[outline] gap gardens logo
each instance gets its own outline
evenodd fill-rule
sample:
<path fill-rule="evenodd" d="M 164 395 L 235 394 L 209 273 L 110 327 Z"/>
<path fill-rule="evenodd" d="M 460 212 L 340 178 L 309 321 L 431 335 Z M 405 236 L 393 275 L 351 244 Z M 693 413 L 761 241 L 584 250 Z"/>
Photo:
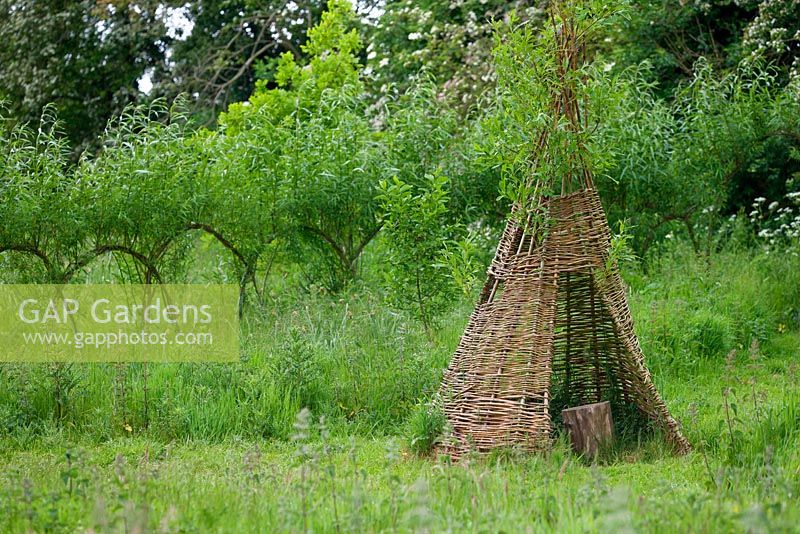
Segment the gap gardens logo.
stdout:
<path fill-rule="evenodd" d="M 92 362 L 170 361 L 174 362 L 203 361 L 217 362 L 238 361 L 239 351 L 238 289 L 231 285 L 0 285 L 0 362 L 34 362 L 57 361 Z"/>

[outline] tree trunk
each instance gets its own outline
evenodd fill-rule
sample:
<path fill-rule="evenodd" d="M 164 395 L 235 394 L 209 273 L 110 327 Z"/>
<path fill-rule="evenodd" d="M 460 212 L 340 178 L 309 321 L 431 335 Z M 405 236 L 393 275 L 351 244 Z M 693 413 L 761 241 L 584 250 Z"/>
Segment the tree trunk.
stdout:
<path fill-rule="evenodd" d="M 564 425 L 568 432 L 574 451 L 589 458 L 594 458 L 602 447 L 609 445 L 613 440 L 613 427 L 610 403 L 606 401 L 566 409 L 561 412 Z"/>

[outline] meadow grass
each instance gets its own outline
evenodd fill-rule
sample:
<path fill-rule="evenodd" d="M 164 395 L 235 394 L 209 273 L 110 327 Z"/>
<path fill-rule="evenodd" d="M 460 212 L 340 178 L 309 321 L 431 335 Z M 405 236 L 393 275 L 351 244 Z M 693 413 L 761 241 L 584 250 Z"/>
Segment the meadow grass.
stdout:
<path fill-rule="evenodd" d="M 643 268 L 626 269 L 636 326 L 656 384 L 696 450 L 686 457 L 674 457 L 655 435 L 628 435 L 593 464 L 571 454 L 561 437 L 549 453 L 532 455 L 508 449 L 453 465 L 445 458 L 415 454 L 430 447 L 414 445 L 435 436 L 435 426 L 417 416 L 433 394 L 465 323 L 470 302 L 455 305 L 431 343 L 417 325 L 384 307 L 378 294 L 364 286 L 335 297 L 313 294 L 277 301 L 265 310 L 249 310 L 243 325 L 244 355 L 240 364 L 65 366 L 0 366 L 0 530 L 24 532 L 120 531 L 124 532 L 409 531 L 538 532 L 793 531 L 800 520 L 800 262 L 795 258 L 740 251 L 700 258 L 678 247 Z"/>

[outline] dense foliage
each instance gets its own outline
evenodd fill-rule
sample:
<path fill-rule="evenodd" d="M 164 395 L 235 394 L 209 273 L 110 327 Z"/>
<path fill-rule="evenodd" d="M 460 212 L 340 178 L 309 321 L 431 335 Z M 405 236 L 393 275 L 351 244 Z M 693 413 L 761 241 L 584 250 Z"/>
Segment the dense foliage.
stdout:
<path fill-rule="evenodd" d="M 476 102 L 482 93 L 493 85 L 494 76 L 491 58 L 493 21 L 507 20 L 511 15 L 538 23 L 544 16 L 543 6 L 538 2 L 483 0 L 463 0 L 454 2 L 390 0 L 383 7 L 382 13 L 371 30 L 367 56 L 375 91 L 381 97 L 402 92 L 421 76 L 432 75 L 439 81 L 441 96 L 463 111 Z"/>
<path fill-rule="evenodd" d="M 538 4 L 484 0 L 358 2 L 266 2 L 249 0 L 0 2 L 0 273 L 0 283 L 101 283 L 220 282 L 240 285 L 242 359 L 234 364 L 0 365 L 0 462 L 0 530 L 311 531 L 518 530 L 523 523 L 541 531 L 760 531 L 792 529 L 798 518 L 798 378 L 796 356 L 800 333 L 800 85 L 797 72 L 798 2 L 748 0 L 589 2 L 575 4 L 580 31 L 591 29 L 589 51 L 567 79 L 552 46 L 562 35 Z M 430 457 L 446 421 L 431 405 L 512 202 L 558 193 L 577 156 L 592 172 L 613 229 L 611 257 L 621 265 L 640 342 L 659 389 L 697 452 L 678 460 L 648 435 L 621 435 L 618 446 L 589 468 L 559 437 L 551 454 L 522 456 L 512 449 L 454 467 Z M 568 87 L 580 104 L 581 121 L 553 120 L 552 101 Z M 181 35 L 173 21 L 181 13 L 195 26 Z M 133 88 L 144 76 L 154 83 L 149 96 Z"/>
<path fill-rule="evenodd" d="M 147 282 L 181 278 L 191 246 L 189 236 L 199 231 L 212 237 L 232 255 L 235 278 L 263 299 L 264 286 L 257 281 L 256 273 L 267 274 L 277 252 L 301 269 L 304 280 L 332 290 L 340 289 L 357 276 L 360 256 L 382 227 L 377 197 L 380 180 L 396 177 L 414 182 L 440 165 L 441 156 L 449 147 L 456 124 L 441 106 L 431 101 L 422 85 L 388 108 L 383 129 L 370 122 L 358 54 L 361 46 L 349 4 L 333 1 L 318 26 L 309 31 L 305 65 L 298 64 L 290 52 L 283 55 L 278 65 L 276 88 L 261 82 L 248 102 L 234 105 L 221 117 L 218 132 L 193 132 L 183 99 L 168 108 L 161 102 L 130 108 L 106 129 L 98 155 L 87 152 L 76 167 L 68 164 L 53 113 L 48 111 L 37 133 L 20 124 L 7 131 L 4 198 L 5 220 L 0 238 L 4 250 L 38 257 L 47 271 L 47 280 L 68 281 L 101 255 L 114 254 L 120 277 Z M 23 193 L 33 196 L 28 204 L 13 201 Z"/>
<path fill-rule="evenodd" d="M 8 98 L 14 119 L 24 122 L 36 122 L 45 106 L 54 102 L 58 107 L 65 132 L 73 144 L 74 158 L 87 148 L 98 150 L 96 140 L 109 120 L 119 115 L 128 104 L 165 97 L 171 100 L 181 93 L 191 94 L 191 111 L 212 124 L 217 113 L 229 103 L 246 97 L 252 91 L 259 72 L 269 70 L 269 64 L 286 50 L 298 55 L 307 30 L 319 19 L 324 3 L 319 1 L 299 2 L 262 2 L 227 0 L 166 1 L 158 0 L 74 0 L 49 2 L 4 0 L 0 4 L 0 98 Z M 141 80 L 147 80 L 148 94 L 139 89 Z"/>
<path fill-rule="evenodd" d="M 191 32 L 176 39 L 172 47 L 170 60 L 163 68 L 153 72 L 153 96 L 172 98 L 177 94 L 184 93 L 192 95 L 192 110 L 207 124 L 212 124 L 220 111 L 224 111 L 228 104 L 247 98 L 254 88 L 257 80 L 270 74 L 278 57 L 286 51 L 300 57 L 307 30 L 318 21 L 325 4 L 323 0 L 307 0 L 298 2 L 238 0 L 194 0 L 189 2 L 173 1 L 174 9 L 191 27 Z"/>
<path fill-rule="evenodd" d="M 791 179 L 800 169 L 800 162 L 795 158 L 800 124 L 797 119 L 800 104 L 796 84 L 781 88 L 772 74 L 759 70 L 741 69 L 720 77 L 707 64 L 697 65 L 694 78 L 679 90 L 670 104 L 659 99 L 649 91 L 639 70 L 628 70 L 618 77 L 609 101 L 598 99 L 605 106 L 598 132 L 600 141 L 613 148 L 609 167 L 600 186 L 612 218 L 629 218 L 637 229 L 638 249 L 643 252 L 654 242 L 673 232 L 688 236 L 697 251 L 708 250 L 730 231 L 729 218 L 749 209 L 749 204 L 759 195 L 785 204 L 784 195 L 791 191 Z"/>
<path fill-rule="evenodd" d="M 525 185 L 558 183 L 577 153 L 594 172 L 612 223 L 627 220 L 639 255 L 668 236 L 686 235 L 697 252 L 718 248 L 743 225 L 749 226 L 753 242 L 780 231 L 781 241 L 791 246 L 800 135 L 798 81 L 785 82 L 782 74 L 748 62 L 722 73 L 706 60 L 696 61 L 689 79 L 664 100 L 647 63 L 619 70 L 601 59 L 581 66 L 574 81 L 559 79 L 557 65 L 544 44 L 554 30 L 512 17 L 509 25 L 497 25 L 493 67 L 498 84 L 466 120 L 439 93 L 436 83 L 423 75 L 398 96 L 385 95 L 378 110 L 371 90 L 374 73 L 364 66 L 359 19 L 347 2 L 333 0 L 296 54 L 287 51 L 277 60 L 272 79 L 259 81 L 249 100 L 229 106 L 216 131 L 198 130 L 188 100 L 131 107 L 108 126 L 96 154 L 87 150 L 76 165 L 69 162 L 70 147 L 60 133 L 71 117 L 59 121 L 49 107 L 36 129 L 12 120 L 4 128 L 2 243 L 10 280 L 67 281 L 87 276 L 98 261 L 110 277 L 138 281 L 181 280 L 190 277 L 198 258 L 197 235 L 225 251 L 216 275 L 240 283 L 243 302 L 250 293 L 262 304 L 273 293 L 274 274 L 286 274 L 300 287 L 337 291 L 364 275 L 362 255 L 377 237 L 387 261 L 379 268 L 389 300 L 431 326 L 457 287 L 471 279 L 477 257 L 485 259 L 510 201 L 533 194 Z M 571 83 L 584 107 L 582 135 L 547 121 L 555 86 Z M 589 3 L 580 16 L 605 22 L 592 27 L 592 44 L 617 27 L 619 9 Z M 774 208 L 755 217 L 750 206 L 758 197 Z M 534 145 L 544 129 L 553 137 L 541 155 Z M 557 194 L 546 187 L 534 194 Z"/>
<path fill-rule="evenodd" d="M 75 0 L 51 2 L 3 0 L 0 4 L 0 99 L 6 98 L 14 119 L 23 122 L 37 122 L 46 104 L 56 104 L 63 122 L 64 132 L 72 142 L 75 155 L 88 146 L 95 147 L 95 139 L 111 118 L 120 114 L 125 107 L 139 98 L 137 80 L 148 70 L 163 64 L 169 40 L 164 22 L 157 13 L 160 2 L 147 0 L 139 2 L 100 2 L 93 0 Z"/>

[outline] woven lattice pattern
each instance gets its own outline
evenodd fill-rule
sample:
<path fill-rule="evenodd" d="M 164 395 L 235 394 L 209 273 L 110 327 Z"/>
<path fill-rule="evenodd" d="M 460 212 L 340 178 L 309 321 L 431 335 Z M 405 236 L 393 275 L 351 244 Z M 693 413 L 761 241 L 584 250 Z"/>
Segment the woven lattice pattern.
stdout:
<path fill-rule="evenodd" d="M 531 450 L 546 448 L 552 440 L 554 420 L 561 408 L 609 399 L 618 411 L 629 409 L 652 422 L 679 453 L 691 449 L 652 383 L 634 330 L 623 283 L 614 264 L 609 265 L 610 230 L 596 190 L 590 187 L 571 194 L 542 200 L 535 211 L 546 223 L 532 224 L 530 215 L 524 224 L 518 212 L 509 220 L 488 273 L 488 279 L 445 376 L 440 396 L 451 430 L 442 449 L 456 457 L 468 451 L 485 451 L 495 447 L 512 445 Z"/>

